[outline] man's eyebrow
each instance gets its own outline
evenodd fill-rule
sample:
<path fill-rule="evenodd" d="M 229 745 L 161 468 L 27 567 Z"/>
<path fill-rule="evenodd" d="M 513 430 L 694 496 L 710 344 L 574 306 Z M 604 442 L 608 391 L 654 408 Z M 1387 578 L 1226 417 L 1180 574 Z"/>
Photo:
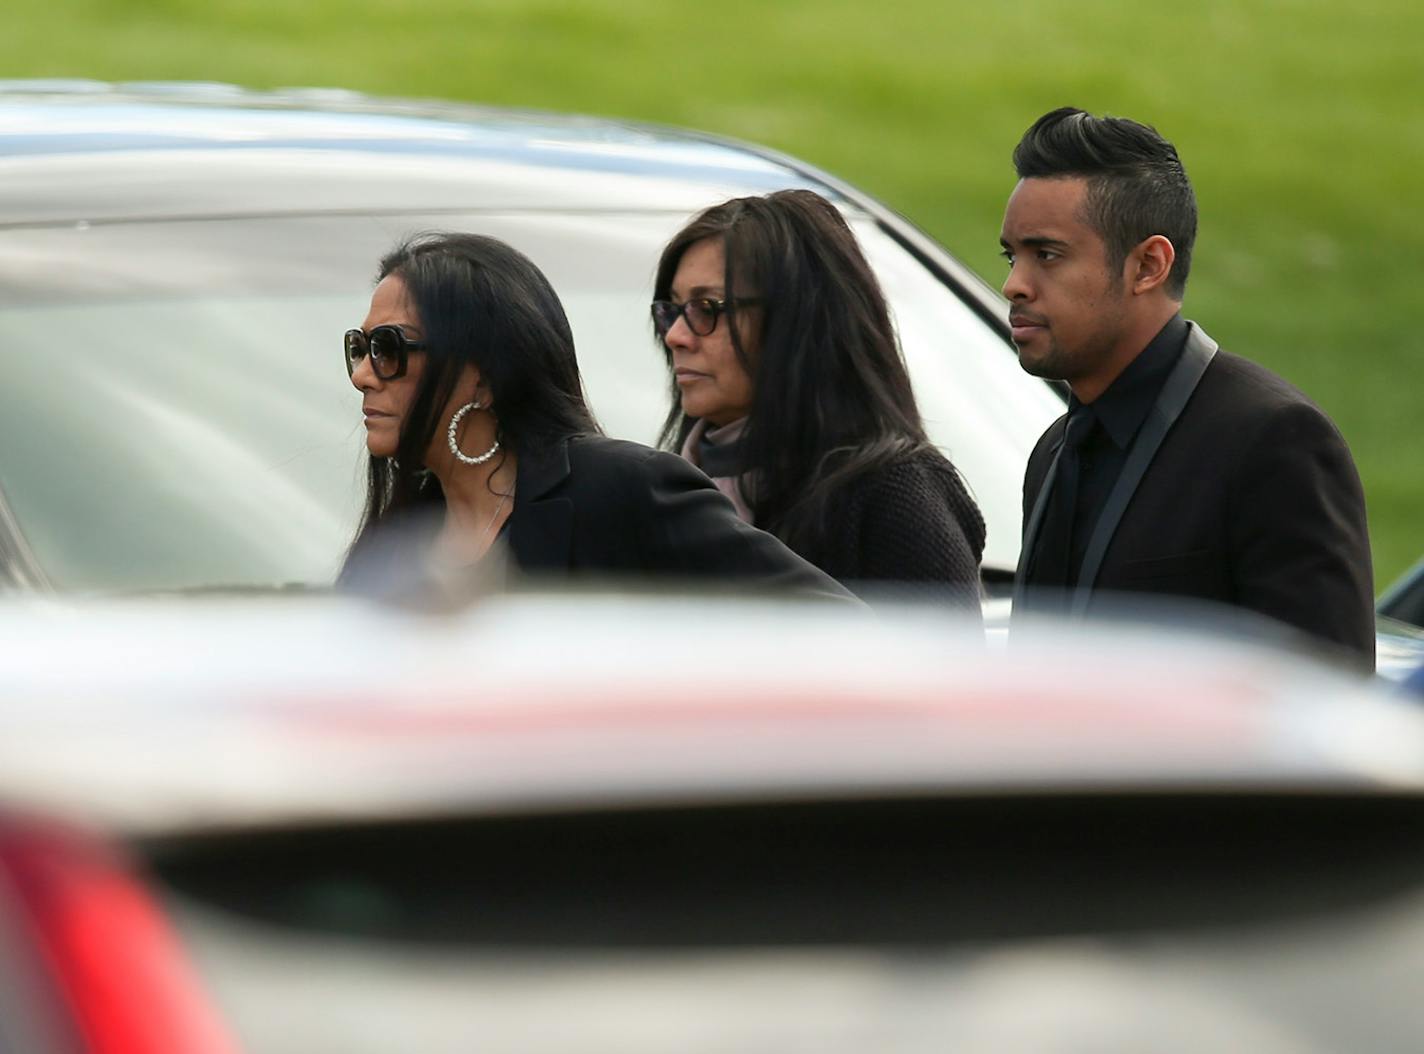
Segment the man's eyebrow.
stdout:
<path fill-rule="evenodd" d="M 1032 235 L 1019 239 L 1019 244 L 1028 247 L 1039 247 L 1068 248 L 1068 243 L 1060 239 L 1039 235 Z M 1001 238 L 1000 243 L 1005 249 L 1012 248 L 1008 242 Z"/>

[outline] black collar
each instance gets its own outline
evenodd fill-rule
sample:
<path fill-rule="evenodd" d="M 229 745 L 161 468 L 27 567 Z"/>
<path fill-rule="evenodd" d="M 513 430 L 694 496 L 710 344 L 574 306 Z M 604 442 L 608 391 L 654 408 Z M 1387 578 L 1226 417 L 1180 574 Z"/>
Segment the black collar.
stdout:
<path fill-rule="evenodd" d="M 516 504 L 538 500 L 559 486 L 570 474 L 569 446 L 570 438 L 566 436 L 541 449 L 519 452 L 517 470 L 515 495 Z"/>
<path fill-rule="evenodd" d="M 1146 347 L 1088 408 L 1117 447 L 1126 450 L 1141 427 L 1183 350 L 1189 330 L 1189 323 L 1178 314 L 1173 316 Z M 1072 398 L 1069 409 L 1081 404 Z"/>

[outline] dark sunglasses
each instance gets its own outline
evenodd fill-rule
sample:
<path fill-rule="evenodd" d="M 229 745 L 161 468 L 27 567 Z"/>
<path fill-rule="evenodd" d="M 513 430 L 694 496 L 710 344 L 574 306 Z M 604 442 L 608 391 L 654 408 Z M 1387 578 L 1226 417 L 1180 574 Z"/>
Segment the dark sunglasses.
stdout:
<path fill-rule="evenodd" d="M 369 334 L 359 328 L 348 330 L 344 336 L 345 359 L 349 375 L 354 375 L 354 370 L 363 358 L 369 355 L 373 372 L 377 378 L 384 380 L 397 379 L 405 374 L 407 367 L 407 354 L 409 350 L 425 350 L 425 342 L 409 339 L 397 325 L 381 325 L 374 328 Z"/>
<path fill-rule="evenodd" d="M 651 305 L 651 312 L 656 333 L 660 339 L 664 337 L 681 316 L 685 319 L 690 330 L 698 336 L 709 336 L 715 331 L 719 317 L 727 311 L 729 304 L 741 305 L 757 303 L 759 299 L 739 297 L 729 301 L 706 298 L 694 298 L 680 304 L 665 300 L 654 300 Z"/>

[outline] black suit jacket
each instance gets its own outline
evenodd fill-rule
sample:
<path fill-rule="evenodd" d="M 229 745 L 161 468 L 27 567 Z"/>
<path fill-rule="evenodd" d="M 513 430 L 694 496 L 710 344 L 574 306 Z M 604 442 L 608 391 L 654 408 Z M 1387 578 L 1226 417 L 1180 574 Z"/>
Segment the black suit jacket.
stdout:
<path fill-rule="evenodd" d="M 1300 392 L 1263 367 L 1222 351 L 1193 323 L 1185 354 L 1215 351 L 1191 395 L 1146 468 L 1108 539 L 1096 575 L 1081 581 L 1090 609 L 1108 592 L 1153 592 L 1216 601 L 1257 612 L 1336 644 L 1361 665 L 1374 666 L 1373 580 L 1362 485 L 1346 444 L 1330 420 Z M 1020 576 L 1036 543 L 1031 517 L 1063 439 L 1066 415 L 1045 431 L 1029 458 L 1024 485 L 1024 542 Z M 1105 516 L 1092 538 L 1110 527 Z"/>
<path fill-rule="evenodd" d="M 539 452 L 520 452 L 513 510 L 500 533 L 516 571 L 535 584 L 586 576 L 607 581 L 634 576 L 641 582 L 691 581 L 730 583 L 768 593 L 784 592 L 854 601 L 850 593 L 775 538 L 739 520 L 732 504 L 702 472 L 680 457 L 637 444 L 595 436 L 573 436 Z M 430 581 L 423 554 L 443 518 L 443 504 L 437 503 L 382 522 L 353 548 L 337 587 L 369 595 L 416 600 L 441 588 Z"/>

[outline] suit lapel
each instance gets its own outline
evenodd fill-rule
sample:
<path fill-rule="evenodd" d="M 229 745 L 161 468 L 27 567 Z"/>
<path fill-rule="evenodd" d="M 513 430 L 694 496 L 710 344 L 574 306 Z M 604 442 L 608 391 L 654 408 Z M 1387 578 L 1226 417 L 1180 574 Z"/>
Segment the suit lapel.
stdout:
<path fill-rule="evenodd" d="M 518 566 L 523 570 L 567 569 L 571 559 L 572 523 L 573 506 L 569 498 L 553 496 L 570 475 L 568 440 L 564 438 L 539 456 L 521 456 L 518 467 L 514 510 L 509 519 L 509 545 Z"/>
<path fill-rule="evenodd" d="M 1044 475 L 1036 498 L 1024 530 L 1021 550 L 1015 577 L 1012 605 L 1014 610 L 1021 610 L 1029 566 L 1056 475 L 1056 469 L 1066 434 L 1067 418 L 1066 414 L 1061 420 L 1063 426 L 1057 439 L 1052 458 Z"/>
<path fill-rule="evenodd" d="M 1124 466 L 1102 510 L 1088 543 L 1070 608 L 1071 613 L 1080 614 L 1085 611 L 1109 545 L 1125 511 L 1162 442 L 1182 412 L 1219 347 L 1195 323 L 1191 323 L 1184 349 L 1132 444 Z"/>

